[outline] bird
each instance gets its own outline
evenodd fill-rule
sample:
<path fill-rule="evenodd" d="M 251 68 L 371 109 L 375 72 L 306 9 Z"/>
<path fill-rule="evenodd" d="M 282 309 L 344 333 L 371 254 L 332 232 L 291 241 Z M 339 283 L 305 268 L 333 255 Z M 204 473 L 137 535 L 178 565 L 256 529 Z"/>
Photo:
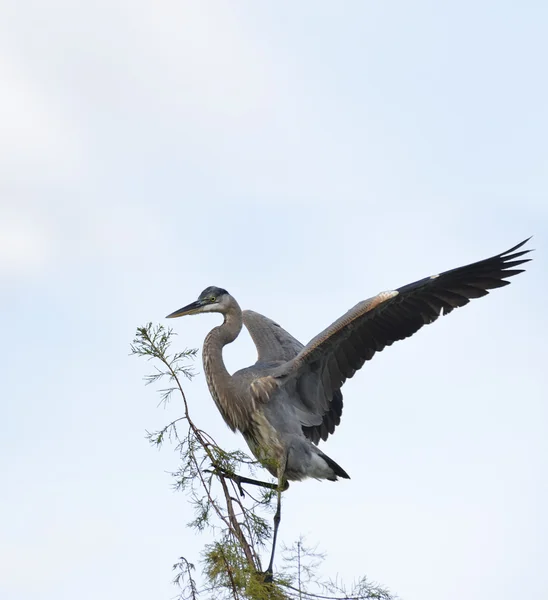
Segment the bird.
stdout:
<path fill-rule="evenodd" d="M 326 441 L 340 423 L 343 407 L 341 388 L 363 365 L 386 347 L 411 336 L 424 326 L 477 298 L 487 295 L 489 290 L 509 285 L 507 279 L 524 271 L 516 268 L 532 259 L 523 257 L 531 250 L 520 250 L 531 237 L 506 251 L 487 259 L 430 276 L 395 289 L 382 292 L 356 305 L 304 345 L 274 321 L 252 310 L 242 310 L 236 299 L 223 288 L 211 286 L 202 291 L 197 300 L 170 314 L 166 318 L 207 313 L 221 313 L 224 322 L 210 331 L 203 344 L 203 366 L 209 390 L 218 409 L 229 428 L 242 434 L 253 454 L 272 475 L 278 478 L 278 505 L 274 522 L 273 552 L 281 513 L 280 493 L 290 482 L 311 478 L 334 481 L 350 478 L 345 470 L 318 447 L 319 441 Z M 222 348 L 236 340 L 245 325 L 256 347 L 258 356 L 255 364 L 230 375 L 223 361 Z M 273 554 L 267 572 L 272 573 Z"/>

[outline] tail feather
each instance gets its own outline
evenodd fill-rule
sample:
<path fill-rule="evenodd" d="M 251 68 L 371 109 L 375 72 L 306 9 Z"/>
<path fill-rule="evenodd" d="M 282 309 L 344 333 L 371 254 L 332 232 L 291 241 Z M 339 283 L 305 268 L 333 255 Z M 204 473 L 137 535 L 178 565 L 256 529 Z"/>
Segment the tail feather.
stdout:
<path fill-rule="evenodd" d="M 334 474 L 334 476 L 327 479 L 334 481 L 337 481 L 337 478 L 340 477 L 346 479 L 350 479 L 350 476 L 333 460 L 325 454 L 319 450 L 317 450 L 320 455 L 327 464 L 330 467 Z"/>

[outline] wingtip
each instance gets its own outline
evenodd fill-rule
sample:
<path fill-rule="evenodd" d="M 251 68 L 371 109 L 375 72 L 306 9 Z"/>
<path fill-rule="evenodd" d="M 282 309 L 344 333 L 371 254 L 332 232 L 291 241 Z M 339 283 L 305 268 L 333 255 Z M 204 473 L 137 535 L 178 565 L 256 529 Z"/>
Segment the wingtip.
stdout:
<path fill-rule="evenodd" d="M 523 245 L 530 241 L 534 236 L 532 235 L 527 238 L 527 239 L 522 242 L 522 246 Z M 537 249 L 533 248 L 531 248 L 526 251 L 528 252 L 533 252 Z M 529 259 L 527 260 L 531 260 L 533 259 Z"/>
<path fill-rule="evenodd" d="M 501 254 L 505 255 L 515 251 L 516 250 L 522 247 L 533 238 L 533 234 L 527 238 L 513 247 L 506 251 Z M 525 250 L 525 252 L 535 251 L 533 250 L 535 249 L 527 249 L 529 250 Z"/>

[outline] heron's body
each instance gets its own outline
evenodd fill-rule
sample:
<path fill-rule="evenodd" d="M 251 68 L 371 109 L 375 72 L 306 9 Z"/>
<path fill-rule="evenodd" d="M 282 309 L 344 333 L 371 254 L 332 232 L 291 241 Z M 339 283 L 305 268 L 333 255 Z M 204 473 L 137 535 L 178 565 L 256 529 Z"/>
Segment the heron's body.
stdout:
<path fill-rule="evenodd" d="M 297 480 L 302 480 L 309 477 L 319 479 L 337 480 L 338 476 L 345 478 L 349 477 L 341 467 L 328 457 L 304 435 L 302 427 L 299 422 L 297 411 L 288 400 L 293 391 L 291 385 L 287 388 L 278 388 L 272 394 L 268 402 L 256 405 L 253 411 L 250 427 L 242 433 L 248 445 L 253 453 L 275 477 L 279 474 L 277 466 L 285 462 L 283 475 L 288 481 Z M 266 369 L 273 368 L 266 365 Z M 252 372 L 256 375 L 257 371 Z"/>
<path fill-rule="evenodd" d="M 270 472 L 281 480 L 301 480 L 307 478 L 335 480 L 339 477 L 349 478 L 345 471 L 317 447 L 320 439 L 326 440 L 340 422 L 343 404 L 341 386 L 379 351 L 396 341 L 411 336 L 423 326 L 476 298 L 486 295 L 488 290 L 509 284 L 507 278 L 523 271 L 513 268 L 529 260 L 520 258 L 529 251 L 515 252 L 523 242 L 507 251 L 488 259 L 436 275 L 376 296 L 357 305 L 304 346 L 273 321 L 253 311 L 242 311 L 234 298 L 221 288 L 211 287 L 204 290 L 197 301 L 168 316 L 172 317 L 207 312 L 219 312 L 224 315 L 224 322 L 209 333 L 204 343 L 203 352 L 204 369 L 211 394 L 227 425 L 234 431 L 240 431 L 254 454 Z M 258 360 L 254 365 L 230 375 L 223 363 L 222 348 L 236 339 L 244 324 L 258 349 Z"/>
<path fill-rule="evenodd" d="M 243 311 L 232 297 L 230 311 L 226 314 L 223 325 L 212 330 L 205 339 L 203 350 L 203 364 L 210 392 L 227 425 L 234 431 L 240 431 L 252 452 L 274 476 L 278 475 L 279 466 L 285 462 L 284 477 L 288 480 L 301 480 L 307 477 L 336 480 L 337 476 L 348 477 L 346 473 L 305 437 L 295 409 L 290 402 L 291 384 L 273 389 L 266 402 L 262 401 L 261 391 L 269 390 L 257 390 L 269 376 L 285 363 L 284 359 L 267 361 L 258 360 L 256 364 L 238 371 L 231 376 L 225 368 L 222 359 L 222 347 L 236 339 L 245 323 L 254 335 L 264 335 L 274 326 L 289 339 L 290 335 L 264 316 L 251 311 Z M 303 347 L 295 340 L 294 351 L 285 354 L 280 342 L 272 338 L 271 343 L 273 351 L 281 356 L 297 355 L 297 347 Z"/>

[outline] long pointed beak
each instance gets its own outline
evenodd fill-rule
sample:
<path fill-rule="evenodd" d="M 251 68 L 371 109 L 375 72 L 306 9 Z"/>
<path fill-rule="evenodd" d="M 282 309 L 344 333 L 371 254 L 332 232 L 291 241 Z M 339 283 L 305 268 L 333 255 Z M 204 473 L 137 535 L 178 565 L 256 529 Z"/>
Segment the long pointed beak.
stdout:
<path fill-rule="evenodd" d="M 187 315 L 196 314 L 202 306 L 202 303 L 199 301 L 195 301 L 184 307 L 166 316 L 166 318 L 175 318 Z"/>

